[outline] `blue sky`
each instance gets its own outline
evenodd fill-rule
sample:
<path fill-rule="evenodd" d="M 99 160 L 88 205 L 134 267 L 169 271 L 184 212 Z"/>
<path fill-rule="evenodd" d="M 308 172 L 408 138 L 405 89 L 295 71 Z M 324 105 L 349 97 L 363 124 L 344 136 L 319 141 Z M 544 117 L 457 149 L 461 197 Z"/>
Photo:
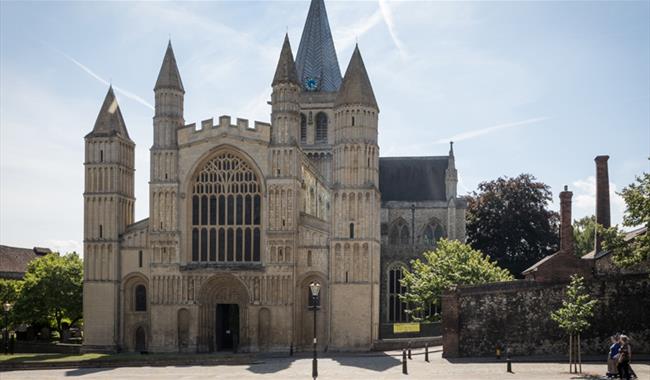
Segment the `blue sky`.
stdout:
<path fill-rule="evenodd" d="M 379 139 L 382 156 L 447 154 L 449 139 L 454 139 L 461 194 L 474 190 L 480 181 L 530 172 L 552 187 L 554 200 L 564 184 L 574 191 L 574 218 L 594 213 L 594 156 L 609 154 L 611 190 L 619 190 L 649 168 L 650 144 L 650 2 L 520 2 L 326 1 L 342 73 L 358 40 L 381 109 Z M 224 115 L 269 121 L 270 85 L 284 35 L 288 31 L 295 55 L 309 4 L 305 1 L 132 2 L 1 2 L 0 10 L 0 243 L 27 247 L 42 245 L 65 251 L 82 249 L 83 136 L 91 130 L 110 81 L 114 84 L 131 137 L 136 143 L 136 219 L 146 218 L 148 211 L 149 148 L 152 140 L 153 88 L 169 36 L 172 40 L 186 92 L 186 123 Z M 619 197 L 612 197 L 613 223 L 620 223 L 623 205 Z"/>

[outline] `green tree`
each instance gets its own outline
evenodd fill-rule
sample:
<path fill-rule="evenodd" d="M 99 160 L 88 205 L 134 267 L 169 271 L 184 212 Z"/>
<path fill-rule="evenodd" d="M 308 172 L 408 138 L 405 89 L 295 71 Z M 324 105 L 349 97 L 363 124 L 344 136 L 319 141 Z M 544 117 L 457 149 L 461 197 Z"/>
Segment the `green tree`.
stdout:
<path fill-rule="evenodd" d="M 22 285 L 22 281 L 16 280 L 0 279 L 0 304 L 5 304 L 3 303 L 8 302 L 14 305 L 20 297 Z M 17 321 L 14 317 L 14 313 L 9 314 L 10 322 L 9 320 L 10 325 L 14 325 Z"/>
<path fill-rule="evenodd" d="M 594 314 L 594 307 L 598 301 L 592 299 L 585 286 L 583 277 L 576 275 L 572 275 L 570 284 L 567 286 L 565 297 L 562 302 L 562 307 L 552 312 L 550 316 L 569 336 L 569 345 L 570 371 L 575 372 L 570 366 L 574 365 L 576 374 L 578 371 L 578 364 L 580 364 L 580 373 L 581 371 L 580 338 L 580 334 L 590 326 L 590 321 Z"/>
<path fill-rule="evenodd" d="M 411 270 L 404 270 L 403 277 L 401 283 L 406 289 L 404 294 L 400 298 L 409 306 L 405 309 L 415 321 L 431 320 L 431 316 L 427 315 L 430 306 L 439 302 L 443 291 L 459 285 L 474 285 L 500 281 L 505 281 L 513 279 L 508 271 L 498 267 L 496 263 L 491 261 L 489 257 L 476 250 L 472 249 L 469 245 L 453 240 L 441 239 L 434 250 L 424 253 L 424 261 L 418 259 L 411 261 Z"/>
<path fill-rule="evenodd" d="M 645 226 L 649 230 L 644 234 L 639 236 L 632 240 L 626 241 L 624 232 L 615 227 L 604 229 L 599 226 L 599 232 L 603 237 L 603 248 L 614 253 L 613 259 L 616 264 L 622 267 L 629 267 L 639 263 L 650 259 L 650 174 L 645 172 L 642 176 L 636 177 L 636 182 L 626 187 L 619 193 L 623 198 L 626 204 L 626 210 L 623 217 L 623 226 L 630 227 Z"/>
<path fill-rule="evenodd" d="M 594 249 L 595 235 L 596 228 L 595 215 L 587 216 L 573 222 L 574 248 L 574 252 L 579 258 L 590 252 Z"/>
<path fill-rule="evenodd" d="M 556 251 L 559 243 L 559 215 L 548 208 L 552 198 L 550 187 L 529 174 L 522 174 L 514 178 L 505 177 L 479 184 L 478 191 L 468 197 L 467 222 L 467 231 L 468 243 L 474 248 L 486 254 L 496 261 L 500 267 L 506 268 L 517 277 L 521 277 L 521 272 L 542 258 Z"/>
<path fill-rule="evenodd" d="M 61 256 L 55 252 L 31 261 L 24 277 L 21 295 L 16 302 L 15 311 L 16 317 L 25 322 L 54 324 L 54 329 L 60 333 L 62 332 L 62 321 L 67 318 L 73 324 L 82 318 L 83 264 L 76 252 Z"/>

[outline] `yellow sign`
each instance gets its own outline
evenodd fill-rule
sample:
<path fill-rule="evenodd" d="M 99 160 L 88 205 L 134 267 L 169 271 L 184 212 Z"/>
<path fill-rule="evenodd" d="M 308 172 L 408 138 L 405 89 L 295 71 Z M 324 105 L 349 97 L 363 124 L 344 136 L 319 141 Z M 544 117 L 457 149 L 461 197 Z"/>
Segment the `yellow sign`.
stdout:
<path fill-rule="evenodd" d="M 400 333 L 419 333 L 420 331 L 420 324 L 418 323 L 396 323 L 394 324 L 393 325 L 393 333 L 397 334 Z"/>

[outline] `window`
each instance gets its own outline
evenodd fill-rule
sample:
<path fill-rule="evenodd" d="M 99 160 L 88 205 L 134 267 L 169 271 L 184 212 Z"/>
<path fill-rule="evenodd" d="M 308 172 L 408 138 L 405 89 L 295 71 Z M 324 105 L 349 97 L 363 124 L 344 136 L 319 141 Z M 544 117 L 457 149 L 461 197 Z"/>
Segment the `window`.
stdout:
<path fill-rule="evenodd" d="M 350 239 L 354 239 L 354 223 L 350 223 L 349 228 L 349 237 Z"/>
<path fill-rule="evenodd" d="M 192 230 L 191 254 L 193 262 L 260 262 L 261 196 L 261 186 L 257 176 L 248 163 L 232 153 L 222 153 L 206 163 L 202 169 L 195 175 L 192 190 L 191 212 Z"/>
<path fill-rule="evenodd" d="M 328 139 L 328 118 L 326 114 L 322 112 L 318 112 L 316 116 L 316 134 L 315 139 L 317 143 L 327 143 Z"/>
<path fill-rule="evenodd" d="M 388 271 L 388 322 L 394 323 L 405 322 L 409 322 L 409 316 L 406 312 L 406 303 L 402 301 L 399 296 L 405 293 L 405 289 L 400 282 L 403 276 L 403 266 L 395 266 Z"/>
<path fill-rule="evenodd" d="M 355 124 L 355 118 L 356 117 L 352 116 L 351 123 L 352 126 L 356 125 Z"/>
<path fill-rule="evenodd" d="M 99 238 L 103 238 L 103 227 L 100 223 L 99 228 Z"/>
<path fill-rule="evenodd" d="M 407 224 L 404 220 L 400 218 L 393 224 L 390 230 L 389 235 L 389 244 L 394 245 L 408 245 L 411 243 L 410 236 L 410 231 Z"/>
<path fill-rule="evenodd" d="M 425 227 L 422 239 L 424 245 L 436 247 L 437 241 L 444 237 L 444 231 L 441 225 L 435 222 L 431 222 Z"/>
<path fill-rule="evenodd" d="M 138 266 L 141 268 L 143 265 L 143 252 L 141 249 L 138 253 Z"/>
<path fill-rule="evenodd" d="M 300 133 L 300 139 L 301 143 L 306 143 L 307 139 L 307 119 L 305 115 L 301 113 Z"/>
<path fill-rule="evenodd" d="M 135 288 L 135 311 L 146 311 L 147 309 L 147 304 L 146 287 L 143 285 L 137 285 Z"/>
<path fill-rule="evenodd" d="M 100 162 L 104 162 L 104 154 L 103 150 L 100 150 Z"/>
<path fill-rule="evenodd" d="M 307 266 L 311 267 L 312 265 L 312 252 L 310 249 L 307 253 Z"/>

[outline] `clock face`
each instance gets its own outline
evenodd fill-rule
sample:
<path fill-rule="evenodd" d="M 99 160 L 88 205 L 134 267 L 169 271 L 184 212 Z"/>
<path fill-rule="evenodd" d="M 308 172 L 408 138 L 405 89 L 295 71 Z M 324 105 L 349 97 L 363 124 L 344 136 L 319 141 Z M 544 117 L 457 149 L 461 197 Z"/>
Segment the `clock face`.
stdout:
<path fill-rule="evenodd" d="M 318 87 L 318 83 L 317 79 L 313 78 L 307 78 L 304 83 L 306 91 L 316 91 Z"/>

